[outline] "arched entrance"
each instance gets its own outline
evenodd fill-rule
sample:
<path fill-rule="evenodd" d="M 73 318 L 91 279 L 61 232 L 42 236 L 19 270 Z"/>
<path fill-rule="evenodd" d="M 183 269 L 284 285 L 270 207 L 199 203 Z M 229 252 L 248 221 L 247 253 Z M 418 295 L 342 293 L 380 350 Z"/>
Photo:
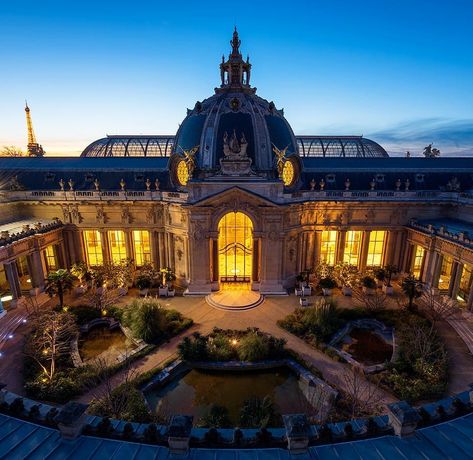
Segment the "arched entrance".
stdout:
<path fill-rule="evenodd" d="M 250 283 L 252 278 L 253 258 L 253 225 L 251 219 L 245 214 L 241 212 L 229 212 L 220 219 L 218 226 L 218 270 L 220 283 Z"/>

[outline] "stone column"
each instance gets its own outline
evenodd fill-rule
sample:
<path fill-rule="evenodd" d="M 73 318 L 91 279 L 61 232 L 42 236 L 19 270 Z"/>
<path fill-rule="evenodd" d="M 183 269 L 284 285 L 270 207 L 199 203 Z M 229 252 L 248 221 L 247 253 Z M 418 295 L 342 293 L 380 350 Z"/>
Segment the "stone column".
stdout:
<path fill-rule="evenodd" d="M 159 268 L 159 241 L 158 237 L 159 233 L 155 230 L 149 230 L 150 243 L 151 249 L 151 255 L 153 267 L 154 266 Z"/>
<path fill-rule="evenodd" d="M 458 292 L 462 274 L 463 270 L 463 266 L 464 265 L 459 262 L 454 262 L 451 279 L 450 282 L 449 295 L 452 299 L 456 299 L 457 294 Z"/>
<path fill-rule="evenodd" d="M 422 279 L 427 286 L 431 287 L 433 283 L 434 273 L 436 258 L 436 253 L 431 250 L 426 250 L 425 255 L 424 270 L 423 268 Z"/>
<path fill-rule="evenodd" d="M 166 249 L 165 234 L 163 231 L 159 231 L 157 235 L 158 237 L 158 251 L 159 255 L 156 262 L 156 266 L 158 269 L 164 267 L 168 265 Z"/>
<path fill-rule="evenodd" d="M 133 238 L 132 231 L 129 229 L 125 229 L 124 232 L 125 239 L 126 257 L 131 259 L 135 259 L 134 251 Z"/>
<path fill-rule="evenodd" d="M 18 273 L 16 263 L 17 262 L 13 261 L 8 263 L 4 263 L 4 266 L 7 280 L 10 286 L 13 298 L 15 300 L 21 297 L 21 291 Z"/>
<path fill-rule="evenodd" d="M 398 232 L 393 230 L 389 230 L 388 232 L 387 230 L 387 235 L 386 248 L 384 260 L 384 265 L 393 264 L 394 264 L 395 251 L 396 251 L 397 236 Z"/>
<path fill-rule="evenodd" d="M 190 282 L 184 294 L 187 295 L 206 295 L 211 293 L 210 264 L 210 240 L 209 236 L 199 235 L 199 237 L 189 237 L 189 276 Z"/>
<path fill-rule="evenodd" d="M 337 246 L 336 258 L 335 263 L 341 263 L 343 262 L 344 252 L 346 242 L 347 230 L 342 230 L 338 231 Z"/>
<path fill-rule="evenodd" d="M 361 271 L 365 269 L 367 264 L 367 260 L 369 244 L 371 230 L 366 230 L 364 231 L 363 232 L 362 241 L 360 255 L 359 266 Z"/>
<path fill-rule="evenodd" d="M 307 233 L 307 251 L 306 268 L 315 268 L 315 261 L 314 263 L 315 255 L 315 241 L 316 243 L 315 232 L 311 231 Z"/>
<path fill-rule="evenodd" d="M 44 280 L 45 278 L 45 273 L 44 273 L 41 255 L 39 251 L 36 249 L 33 253 L 28 256 L 29 262 L 30 276 L 32 283 L 33 288 L 39 288 L 43 292 L 45 284 Z"/>
<path fill-rule="evenodd" d="M 109 243 L 108 234 L 106 230 L 98 230 L 101 236 L 102 250 L 104 264 L 106 262 L 111 262 L 110 252 L 110 248 Z"/>
<path fill-rule="evenodd" d="M 271 237 L 270 235 L 265 235 L 261 240 L 261 276 L 260 291 L 262 294 L 275 295 L 287 295 L 287 291 L 283 288 L 282 277 L 282 264 L 283 240 L 278 236 Z"/>
<path fill-rule="evenodd" d="M 317 266 L 320 259 L 321 238 L 321 230 L 316 230 L 314 233 L 314 253 L 313 264 L 314 268 Z"/>
<path fill-rule="evenodd" d="M 468 296 L 467 305 L 468 310 L 470 310 L 471 311 L 473 307 L 473 282 L 470 287 L 470 288 Z"/>

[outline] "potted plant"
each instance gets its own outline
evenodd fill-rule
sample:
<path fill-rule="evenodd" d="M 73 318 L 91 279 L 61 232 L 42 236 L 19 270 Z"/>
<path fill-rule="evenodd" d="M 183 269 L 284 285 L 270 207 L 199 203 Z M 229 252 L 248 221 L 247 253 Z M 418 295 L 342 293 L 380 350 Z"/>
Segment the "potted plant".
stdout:
<path fill-rule="evenodd" d="M 140 273 L 137 278 L 135 283 L 139 291 L 140 296 L 144 296 L 148 295 L 149 289 L 152 285 L 152 280 L 147 273 Z"/>
<path fill-rule="evenodd" d="M 64 269 L 58 269 L 57 271 L 51 272 L 48 275 L 46 281 L 45 290 L 50 297 L 57 295 L 58 297 L 60 309 L 64 307 L 64 297 L 65 293 L 71 290 L 73 286 L 74 277 L 68 270 Z"/>
<path fill-rule="evenodd" d="M 132 280 L 133 276 L 133 262 L 131 259 L 122 260 L 119 264 L 115 265 L 115 270 L 114 270 L 116 282 L 118 287 L 118 291 L 119 295 L 123 296 L 128 293 L 128 287 Z"/>
<path fill-rule="evenodd" d="M 100 295 L 103 293 L 104 289 L 105 278 L 104 267 L 102 266 L 95 266 L 91 271 L 91 276 L 92 284 L 95 289 L 97 294 Z"/>
<path fill-rule="evenodd" d="M 362 289 L 365 294 L 369 295 L 373 294 L 377 286 L 377 284 L 375 280 L 372 276 L 368 275 L 366 275 L 361 279 L 362 285 Z"/>
<path fill-rule="evenodd" d="M 161 280 L 159 288 L 159 296 L 163 295 L 164 296 L 169 296 L 171 292 L 173 297 L 175 292 L 172 286 L 172 282 L 176 279 L 174 272 L 169 267 L 165 267 L 160 269 Z"/>
<path fill-rule="evenodd" d="M 387 264 L 384 268 L 386 275 L 385 282 L 383 285 L 383 292 L 388 295 L 392 295 L 394 293 L 394 289 L 391 284 L 391 282 L 393 275 L 397 274 L 399 270 L 397 266 L 392 264 Z"/>
<path fill-rule="evenodd" d="M 336 287 L 338 285 L 337 284 L 334 278 L 330 276 L 326 276 L 328 277 L 321 278 L 319 282 L 319 287 L 321 287 L 324 296 L 330 296 L 332 293 L 332 289 Z"/>
<path fill-rule="evenodd" d="M 414 300 L 422 296 L 423 289 L 422 291 L 423 285 L 414 275 L 410 274 L 404 278 L 402 282 L 401 287 L 404 293 L 407 297 L 408 301 L 407 309 L 410 311 L 414 311 Z"/>
<path fill-rule="evenodd" d="M 342 287 L 342 291 L 343 295 L 347 296 L 351 296 L 352 294 L 353 287 L 358 277 L 358 268 L 354 265 L 346 263 L 341 263 L 336 266 L 335 269 L 336 278 L 338 282 Z"/>
<path fill-rule="evenodd" d="M 374 276 L 378 283 L 377 282 L 377 287 L 382 287 L 386 278 L 386 270 L 382 267 L 376 267 L 373 271 Z"/>
<path fill-rule="evenodd" d="M 80 295 L 86 292 L 88 287 L 88 284 L 91 280 L 91 274 L 85 262 L 76 262 L 71 267 L 71 274 L 79 280 L 79 286 L 75 287 L 74 292 L 79 295 Z"/>

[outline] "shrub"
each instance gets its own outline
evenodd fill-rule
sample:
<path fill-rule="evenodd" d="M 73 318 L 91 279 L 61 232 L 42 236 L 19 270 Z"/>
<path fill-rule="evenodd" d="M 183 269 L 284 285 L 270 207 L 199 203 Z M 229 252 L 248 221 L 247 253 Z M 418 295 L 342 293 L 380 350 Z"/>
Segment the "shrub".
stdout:
<path fill-rule="evenodd" d="M 207 343 L 208 339 L 200 334 L 201 333 L 196 332 L 190 337 L 185 337 L 182 341 L 178 346 L 178 352 L 180 357 L 185 360 L 190 361 L 202 361 L 208 359 Z"/>
<path fill-rule="evenodd" d="M 193 321 L 184 318 L 180 313 L 174 310 L 167 310 L 161 307 L 160 303 L 156 299 L 148 298 L 143 299 L 134 299 L 131 304 L 123 309 L 122 318 L 123 324 L 131 329 L 135 337 L 140 338 L 149 343 L 157 343 L 169 337 L 182 330 L 184 324 L 187 328 Z"/>
<path fill-rule="evenodd" d="M 263 360 L 267 358 L 269 353 L 269 346 L 267 342 L 263 336 L 255 332 L 248 334 L 241 339 L 238 349 L 238 355 L 240 360 L 245 361 L 249 361 L 254 362 Z"/>
<path fill-rule="evenodd" d="M 200 425 L 205 427 L 222 428 L 231 427 L 231 422 L 228 415 L 228 411 L 225 407 L 213 404 L 212 404 L 208 412 L 201 420 Z"/>
<path fill-rule="evenodd" d="M 319 287 L 323 289 L 332 289 L 336 287 L 338 285 L 337 284 L 334 278 L 330 277 L 323 277 L 325 278 L 321 278 L 319 282 Z"/>
<path fill-rule="evenodd" d="M 274 422 L 275 416 L 275 411 L 273 401 L 268 395 L 263 398 L 252 397 L 244 402 L 240 412 L 240 422 L 242 427 L 251 428 L 258 428 L 266 427 Z"/>
<path fill-rule="evenodd" d="M 363 286 L 366 288 L 371 289 L 375 289 L 377 286 L 375 279 L 371 276 L 367 275 L 363 277 L 361 281 Z"/>

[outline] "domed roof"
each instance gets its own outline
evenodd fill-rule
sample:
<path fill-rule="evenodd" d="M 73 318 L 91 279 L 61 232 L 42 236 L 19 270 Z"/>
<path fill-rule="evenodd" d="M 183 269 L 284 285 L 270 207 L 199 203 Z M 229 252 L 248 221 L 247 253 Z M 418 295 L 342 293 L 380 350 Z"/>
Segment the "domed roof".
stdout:
<path fill-rule="evenodd" d="M 197 170 L 211 171 L 218 169 L 220 159 L 224 158 L 224 144 L 231 142 L 238 147 L 242 142 L 247 144 L 246 153 L 252 161 L 253 168 L 258 171 L 270 171 L 274 169 L 274 159 L 273 146 L 281 150 L 286 149 L 286 154 L 297 153 L 297 144 L 293 131 L 284 117 L 282 110 L 277 110 L 274 104 L 256 95 L 256 89 L 250 86 L 251 65 L 248 59 L 244 61 L 239 50 L 240 41 L 236 29 L 231 42 L 232 51 L 227 62 L 222 56 L 221 71 L 221 86 L 215 89 L 215 94 L 201 102 L 197 102 L 192 110 L 189 110 L 177 133 L 173 151 L 178 154 L 198 146 L 199 148 L 195 158 Z"/>

